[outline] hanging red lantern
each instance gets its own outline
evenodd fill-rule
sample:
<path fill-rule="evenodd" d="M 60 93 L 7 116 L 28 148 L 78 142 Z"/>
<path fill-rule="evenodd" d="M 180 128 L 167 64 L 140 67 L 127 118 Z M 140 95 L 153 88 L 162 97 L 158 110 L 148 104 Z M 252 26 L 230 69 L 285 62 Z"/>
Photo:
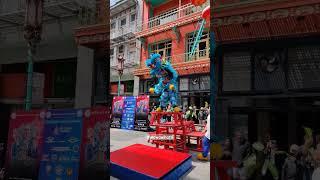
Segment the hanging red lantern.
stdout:
<path fill-rule="evenodd" d="M 191 0 L 191 3 L 196 6 L 200 6 L 206 2 L 208 0 Z"/>
<path fill-rule="evenodd" d="M 210 6 L 207 6 L 202 12 L 202 18 L 208 21 L 210 20 Z"/>

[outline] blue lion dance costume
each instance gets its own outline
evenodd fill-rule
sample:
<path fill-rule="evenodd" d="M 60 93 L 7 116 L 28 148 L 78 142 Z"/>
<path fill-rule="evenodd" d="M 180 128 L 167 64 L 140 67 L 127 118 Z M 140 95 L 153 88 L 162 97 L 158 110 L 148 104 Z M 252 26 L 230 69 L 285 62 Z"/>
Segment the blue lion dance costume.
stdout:
<path fill-rule="evenodd" d="M 160 106 L 158 109 L 158 111 L 167 107 L 169 103 L 175 108 L 175 111 L 177 111 L 177 81 L 178 75 L 177 73 L 172 66 L 170 62 L 161 59 L 161 55 L 159 54 L 151 54 L 150 59 L 146 60 L 146 66 L 150 68 L 150 74 L 152 78 L 156 78 L 160 81 L 153 87 L 155 88 L 150 88 L 150 93 L 161 94 L 160 99 Z"/>

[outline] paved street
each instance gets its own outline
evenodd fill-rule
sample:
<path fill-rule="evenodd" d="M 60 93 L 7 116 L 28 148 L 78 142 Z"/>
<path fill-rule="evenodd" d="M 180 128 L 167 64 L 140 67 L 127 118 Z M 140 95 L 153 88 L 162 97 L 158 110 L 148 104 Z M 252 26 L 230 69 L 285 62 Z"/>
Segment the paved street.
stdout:
<path fill-rule="evenodd" d="M 111 152 L 128 146 L 136 143 L 148 145 L 152 146 L 151 144 L 147 142 L 147 132 L 131 131 L 111 128 L 110 133 L 110 138 L 111 140 L 110 144 Z M 193 168 L 188 172 L 186 174 L 182 179 L 185 180 L 210 180 L 209 176 L 210 174 L 209 170 L 210 166 L 209 167 L 209 162 L 199 162 L 196 158 L 196 153 L 192 153 L 193 157 L 192 158 L 193 160 L 192 165 L 193 163 Z M 115 180 L 116 178 L 111 177 L 112 180 Z"/>

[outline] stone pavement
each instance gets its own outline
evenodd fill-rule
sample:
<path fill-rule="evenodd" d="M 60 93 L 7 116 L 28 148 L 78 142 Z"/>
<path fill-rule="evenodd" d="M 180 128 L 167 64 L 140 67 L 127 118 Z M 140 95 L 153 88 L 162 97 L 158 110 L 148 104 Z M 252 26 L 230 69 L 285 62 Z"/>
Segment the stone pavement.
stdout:
<path fill-rule="evenodd" d="M 126 130 L 111 128 L 110 133 L 110 140 L 111 138 L 110 146 L 110 150 L 111 152 L 131 145 L 134 144 L 143 144 L 151 146 L 153 146 L 153 145 L 147 142 L 147 133 L 145 132 Z M 201 162 L 197 160 L 196 155 L 198 153 L 192 152 L 191 151 L 193 161 L 192 164 L 193 166 L 191 170 L 185 174 L 186 175 L 180 179 L 185 180 L 209 180 L 210 172 L 210 163 L 208 162 Z M 116 180 L 116 178 L 111 177 L 110 179 L 112 180 Z"/>

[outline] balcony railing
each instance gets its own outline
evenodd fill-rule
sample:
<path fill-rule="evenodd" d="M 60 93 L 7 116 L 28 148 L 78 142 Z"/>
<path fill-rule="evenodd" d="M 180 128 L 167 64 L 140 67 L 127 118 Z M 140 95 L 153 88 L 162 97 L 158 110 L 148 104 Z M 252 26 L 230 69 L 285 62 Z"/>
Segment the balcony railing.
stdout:
<path fill-rule="evenodd" d="M 190 52 L 182 54 L 178 54 L 178 55 L 171 56 L 164 58 L 165 60 L 174 64 L 180 62 L 188 62 L 202 60 L 209 59 L 209 49 L 203 49 L 205 50 L 196 51 L 194 55 L 192 57 Z M 140 68 L 145 68 L 145 64 L 143 62 L 140 66 Z"/>
<path fill-rule="evenodd" d="M 176 8 L 172 10 L 168 11 L 157 16 L 153 17 L 148 20 L 148 22 L 141 24 L 143 25 L 138 26 L 138 31 L 140 31 L 148 29 L 152 29 L 165 24 L 168 23 L 178 20 L 185 17 L 193 15 L 197 13 L 202 12 L 203 9 L 209 5 L 210 1 L 207 1 L 206 3 L 201 6 L 195 6 L 190 3 L 182 6 L 180 8 Z"/>
<path fill-rule="evenodd" d="M 136 22 L 132 22 L 128 25 L 124 26 L 122 26 L 116 29 L 112 29 L 110 32 L 110 38 L 112 39 L 120 37 L 130 33 L 135 33 L 137 29 Z"/>
<path fill-rule="evenodd" d="M 216 9 L 225 8 L 233 7 L 237 7 L 241 5 L 251 5 L 259 3 L 259 4 L 264 3 L 276 2 L 277 1 L 279 2 L 279 0 L 220 0 L 216 0 L 213 5 Z"/>
<path fill-rule="evenodd" d="M 134 54 L 130 56 L 129 54 L 125 55 L 124 58 L 125 60 L 124 65 L 127 69 L 128 68 L 136 65 L 139 60 L 139 59 L 136 58 L 138 57 L 137 54 Z M 117 62 L 118 60 L 117 61 L 116 56 L 110 56 L 110 65 L 112 69 L 116 69 L 118 64 Z"/>
<path fill-rule="evenodd" d="M 193 56 L 191 56 L 191 52 L 186 53 L 172 56 L 168 57 L 167 57 L 164 59 L 170 62 L 184 62 L 200 60 L 208 59 L 209 57 L 209 49 L 203 49 L 205 50 L 196 51 Z"/>

